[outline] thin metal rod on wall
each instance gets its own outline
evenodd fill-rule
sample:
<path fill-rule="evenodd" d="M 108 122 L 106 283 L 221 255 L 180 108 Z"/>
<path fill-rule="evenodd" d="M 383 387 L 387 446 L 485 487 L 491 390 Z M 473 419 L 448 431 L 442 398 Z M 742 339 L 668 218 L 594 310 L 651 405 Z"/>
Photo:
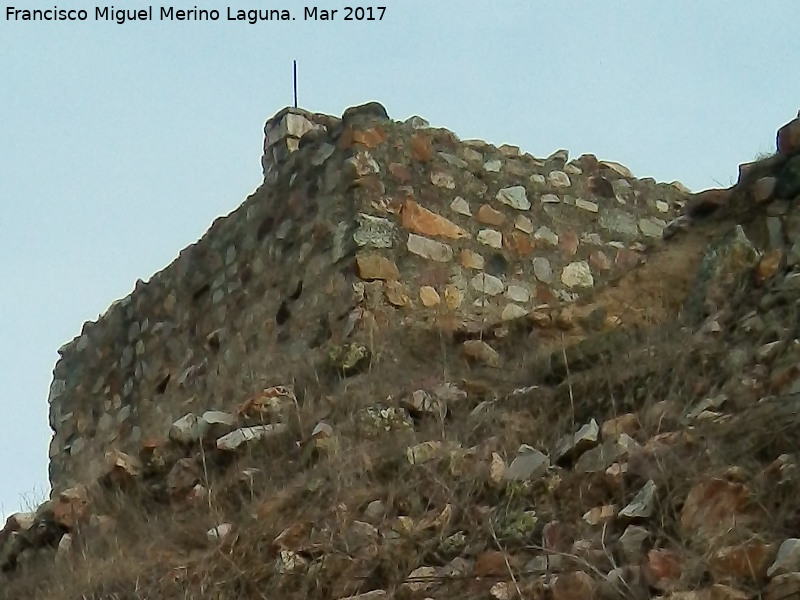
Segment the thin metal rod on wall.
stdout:
<path fill-rule="evenodd" d="M 296 109 L 298 105 L 297 98 L 297 61 L 293 59 L 293 79 L 294 101 L 294 106 Z"/>

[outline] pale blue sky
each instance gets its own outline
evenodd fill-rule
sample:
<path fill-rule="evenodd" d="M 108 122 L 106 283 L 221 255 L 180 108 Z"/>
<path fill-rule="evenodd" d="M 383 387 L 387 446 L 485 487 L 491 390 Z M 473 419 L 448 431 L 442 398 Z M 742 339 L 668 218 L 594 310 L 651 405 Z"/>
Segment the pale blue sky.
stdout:
<path fill-rule="evenodd" d="M 464 138 L 477 137 L 496 143 L 513 143 L 539 157 L 565 147 L 575 156 L 586 152 L 627 165 L 636 176 L 681 181 L 694 190 L 735 182 L 738 164 L 773 149 L 775 130 L 800 109 L 800 81 L 798 74 L 800 5 L 796 0 L 765 2 L 740 1 L 596 2 L 381 0 L 388 7 L 382 23 L 303 23 L 300 3 L 289 0 L 239 1 L 232 8 L 295 8 L 299 20 L 252 25 L 225 21 L 223 3 L 200 0 L 177 7 L 222 8 L 223 20 L 215 23 L 10 23 L 0 14 L 0 435 L 0 516 L 47 493 L 47 392 L 58 347 L 79 333 L 82 323 L 105 311 L 112 301 L 129 293 L 137 278 L 147 279 L 203 234 L 214 218 L 235 209 L 260 182 L 263 121 L 291 101 L 291 59 L 299 60 L 299 103 L 310 110 L 340 115 L 346 107 L 371 100 L 381 101 L 395 120 L 418 114 Z M 54 3 L 25 0 L 20 6 L 48 8 Z M 60 6 L 90 8 L 96 5 L 64 1 Z M 318 6 L 339 9 L 347 3 L 324 1 Z M 117 3 L 130 9 L 143 3 Z"/>

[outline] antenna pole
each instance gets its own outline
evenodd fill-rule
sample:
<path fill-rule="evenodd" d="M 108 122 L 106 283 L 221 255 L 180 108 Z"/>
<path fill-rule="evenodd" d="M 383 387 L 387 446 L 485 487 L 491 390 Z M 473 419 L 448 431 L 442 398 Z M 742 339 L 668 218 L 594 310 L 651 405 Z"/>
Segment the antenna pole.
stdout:
<path fill-rule="evenodd" d="M 294 106 L 296 109 L 298 105 L 297 100 L 297 61 L 293 59 L 293 79 L 294 101 Z"/>

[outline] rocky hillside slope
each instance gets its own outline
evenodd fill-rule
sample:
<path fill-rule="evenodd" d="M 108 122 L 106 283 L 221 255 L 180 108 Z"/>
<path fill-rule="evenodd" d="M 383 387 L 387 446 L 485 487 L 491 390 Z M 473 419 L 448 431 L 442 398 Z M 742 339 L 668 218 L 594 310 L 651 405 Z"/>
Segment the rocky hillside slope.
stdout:
<path fill-rule="evenodd" d="M 543 159 L 459 138 L 416 119 L 397 124 L 376 104 L 349 110 L 341 119 L 284 110 L 268 125 L 264 185 L 227 222 L 240 244 L 231 252 L 225 236 L 210 234 L 175 264 L 176 280 L 157 276 L 64 349 L 51 392 L 53 497 L 33 512 L 12 515 L 0 534 L 0 598 L 320 598 L 630 599 L 721 600 L 800 598 L 800 528 L 798 459 L 800 354 L 797 302 L 800 267 L 800 117 L 778 130 L 776 154 L 741 167 L 739 181 L 729 189 L 689 194 L 678 185 L 635 179 L 623 166 L 586 156 L 571 161 L 564 150 Z"/>

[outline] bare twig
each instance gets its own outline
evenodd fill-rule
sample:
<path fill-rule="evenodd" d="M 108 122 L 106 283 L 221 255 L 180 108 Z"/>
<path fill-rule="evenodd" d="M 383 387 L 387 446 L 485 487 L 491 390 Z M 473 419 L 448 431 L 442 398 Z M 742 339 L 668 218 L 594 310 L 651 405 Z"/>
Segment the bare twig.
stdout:
<path fill-rule="evenodd" d="M 571 410 L 571 432 L 574 432 L 575 428 L 575 405 L 574 396 L 568 360 L 566 353 L 566 349 L 563 332 L 561 334 L 561 338 L 562 354 L 565 365 Z"/>
<path fill-rule="evenodd" d="M 510 564 L 508 560 L 507 554 L 501 545 L 496 535 L 493 525 L 490 520 L 489 524 L 492 537 L 499 551 L 502 553 L 507 570 L 514 584 L 517 594 L 519 598 L 524 598 L 516 578 Z"/>

